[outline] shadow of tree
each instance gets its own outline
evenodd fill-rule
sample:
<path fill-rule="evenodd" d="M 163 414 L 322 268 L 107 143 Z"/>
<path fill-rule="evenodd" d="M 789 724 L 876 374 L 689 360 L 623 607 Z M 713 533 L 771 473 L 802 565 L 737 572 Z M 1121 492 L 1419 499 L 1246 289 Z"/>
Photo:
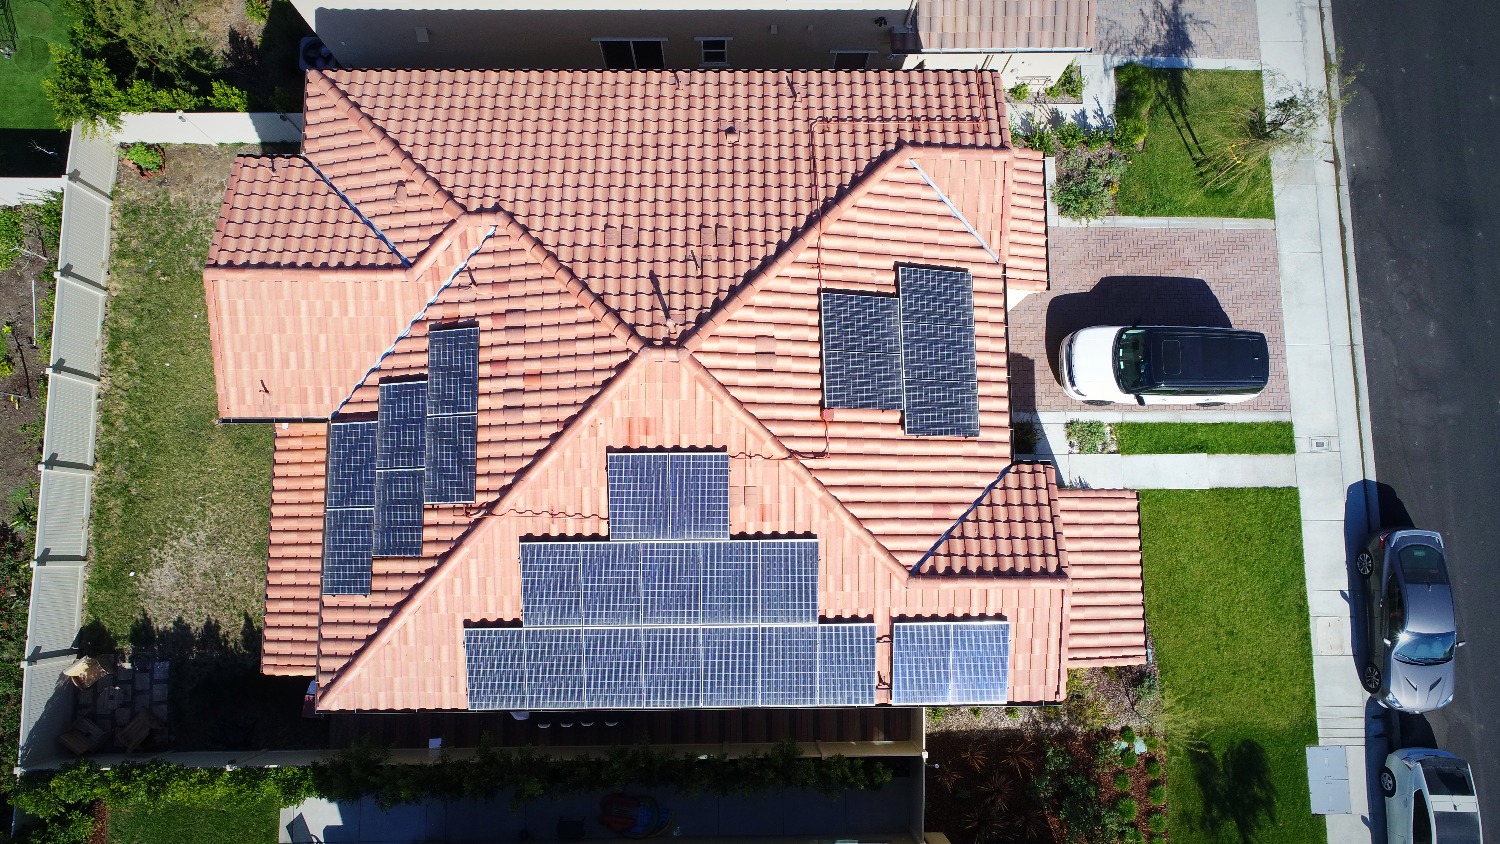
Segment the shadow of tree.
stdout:
<path fill-rule="evenodd" d="M 1203 797 L 1203 814 L 1197 821 L 1203 831 L 1216 836 L 1230 826 L 1243 844 L 1251 844 L 1257 831 L 1276 822 L 1275 806 L 1277 793 L 1271 778 L 1269 761 L 1263 747 L 1257 741 L 1245 739 L 1227 748 L 1217 758 L 1207 742 L 1198 741 L 1189 746 L 1188 753 L 1192 773 Z"/>
<path fill-rule="evenodd" d="M 233 84 L 246 90 L 251 96 L 251 110 L 277 110 L 300 107 L 302 75 L 298 62 L 298 51 L 302 38 L 314 34 L 291 3 L 271 3 L 268 21 L 257 39 L 235 29 L 229 33 L 229 45 L 223 57 L 224 68 L 223 75 Z M 291 99 L 284 103 L 277 102 L 278 97 Z"/>
<path fill-rule="evenodd" d="M 1197 33 L 1208 34 L 1216 25 L 1184 7 L 1184 0 L 1156 0 L 1136 10 L 1136 19 L 1132 21 L 1100 21 L 1101 26 L 1097 38 L 1098 50 L 1111 55 L 1165 59 L 1187 59 L 1194 53 Z"/>

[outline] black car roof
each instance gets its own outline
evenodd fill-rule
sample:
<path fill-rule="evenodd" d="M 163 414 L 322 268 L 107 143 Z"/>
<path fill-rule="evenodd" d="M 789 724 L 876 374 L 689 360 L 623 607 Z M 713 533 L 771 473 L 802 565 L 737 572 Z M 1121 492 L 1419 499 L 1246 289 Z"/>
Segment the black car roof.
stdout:
<path fill-rule="evenodd" d="M 1149 382 L 1155 388 L 1224 388 L 1228 389 L 1263 388 L 1269 379 L 1269 350 L 1265 335 L 1249 330 L 1158 326 L 1143 328 L 1148 341 Z"/>

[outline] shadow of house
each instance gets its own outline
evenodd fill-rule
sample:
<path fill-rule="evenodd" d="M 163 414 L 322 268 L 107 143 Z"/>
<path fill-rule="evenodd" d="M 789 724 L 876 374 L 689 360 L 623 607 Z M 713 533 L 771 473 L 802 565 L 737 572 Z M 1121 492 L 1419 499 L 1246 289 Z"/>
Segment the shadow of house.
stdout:
<path fill-rule="evenodd" d="M 1196 742 L 1188 750 L 1192 773 L 1203 797 L 1203 815 L 1195 820 L 1202 830 L 1217 839 L 1230 830 L 1245 844 L 1252 842 L 1260 830 L 1276 822 L 1275 805 L 1277 793 L 1270 774 L 1270 764 L 1263 747 L 1255 741 L 1246 739 L 1228 747 L 1217 757 L 1205 742 Z"/>
<path fill-rule="evenodd" d="M 1048 305 L 1045 327 L 1045 344 L 1048 363 L 1055 377 L 1059 374 L 1058 357 L 1061 342 L 1068 334 L 1083 328 L 1100 325 L 1156 325 L 1233 327 L 1215 292 L 1203 279 L 1159 276 L 1112 276 L 1103 278 L 1090 291 L 1056 296 Z"/>

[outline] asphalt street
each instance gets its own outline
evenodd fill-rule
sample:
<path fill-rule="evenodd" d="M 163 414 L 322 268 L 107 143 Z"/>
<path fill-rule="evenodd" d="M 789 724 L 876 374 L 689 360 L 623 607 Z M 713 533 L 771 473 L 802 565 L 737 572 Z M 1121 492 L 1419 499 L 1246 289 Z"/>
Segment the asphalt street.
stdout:
<path fill-rule="evenodd" d="M 1403 744 L 1430 741 L 1469 760 L 1475 771 L 1487 839 L 1500 841 L 1500 727 L 1500 614 L 1495 605 L 1500 578 L 1500 252 L 1500 75 L 1500 4 L 1485 0 L 1413 5 L 1379 0 L 1333 0 L 1335 35 L 1347 68 L 1362 65 L 1345 119 L 1346 162 L 1350 185 L 1355 253 L 1370 395 L 1376 474 L 1399 501 L 1384 501 L 1384 521 L 1399 520 L 1402 506 L 1416 525 L 1440 531 L 1445 538 L 1464 648 L 1458 652 L 1456 696 L 1453 704 L 1424 718 L 1402 718 Z"/>

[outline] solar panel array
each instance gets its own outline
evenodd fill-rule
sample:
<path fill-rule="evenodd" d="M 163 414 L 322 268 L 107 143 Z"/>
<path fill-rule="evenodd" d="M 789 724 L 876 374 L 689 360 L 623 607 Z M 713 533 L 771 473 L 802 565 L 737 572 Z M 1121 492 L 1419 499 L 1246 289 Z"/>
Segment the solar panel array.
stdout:
<path fill-rule="evenodd" d="M 898 290 L 901 306 L 901 345 L 903 354 L 904 422 L 905 432 L 913 435 L 974 437 L 979 434 L 974 308 L 972 276 L 965 271 L 902 267 L 898 271 Z"/>
<path fill-rule="evenodd" d="M 696 625 L 703 624 L 815 624 L 818 617 L 818 542 L 814 539 L 660 542 L 610 541 L 582 542 L 521 542 L 522 616 L 527 627 Z"/>
<path fill-rule="evenodd" d="M 436 330 L 429 332 L 428 388 L 426 411 L 425 499 L 431 503 L 468 503 L 474 501 L 477 451 L 478 327 L 469 326 Z"/>
<path fill-rule="evenodd" d="M 379 389 L 376 487 L 373 527 L 373 555 L 381 557 L 413 557 L 421 555 L 423 516 L 423 467 L 425 448 L 425 421 L 428 386 L 426 380 L 380 384 Z"/>
<path fill-rule="evenodd" d="M 828 407 L 899 410 L 903 408 L 902 359 L 899 300 L 895 297 L 845 293 L 824 293 L 821 298 L 821 314 L 825 403 Z"/>
<path fill-rule="evenodd" d="M 607 455 L 609 529 L 611 538 L 617 540 L 682 539 L 727 539 L 729 534 L 728 495 L 728 454 L 723 452 L 687 453 L 615 452 Z"/>
<path fill-rule="evenodd" d="M 892 653 L 893 657 L 892 703 L 898 705 L 995 704 L 1008 702 L 1009 623 L 1004 621 L 897 623 L 893 625 Z"/>
<path fill-rule="evenodd" d="M 377 422 L 351 422 L 329 424 L 327 482 L 323 549 L 322 590 L 324 594 L 368 594 L 372 576 L 373 513 L 376 501 L 376 458 Z"/>
<path fill-rule="evenodd" d="M 898 297 L 848 293 L 824 293 L 821 297 L 824 403 L 829 408 L 902 409 L 905 432 L 910 435 L 975 437 L 979 434 L 976 343 L 972 276 L 966 271 L 911 267 L 898 267 Z"/>
<path fill-rule="evenodd" d="M 875 699 L 875 625 L 859 624 L 771 626 L 679 626 L 620 628 L 472 628 L 464 631 L 470 710 L 611 708 L 648 709 L 761 706 L 872 706 Z"/>

